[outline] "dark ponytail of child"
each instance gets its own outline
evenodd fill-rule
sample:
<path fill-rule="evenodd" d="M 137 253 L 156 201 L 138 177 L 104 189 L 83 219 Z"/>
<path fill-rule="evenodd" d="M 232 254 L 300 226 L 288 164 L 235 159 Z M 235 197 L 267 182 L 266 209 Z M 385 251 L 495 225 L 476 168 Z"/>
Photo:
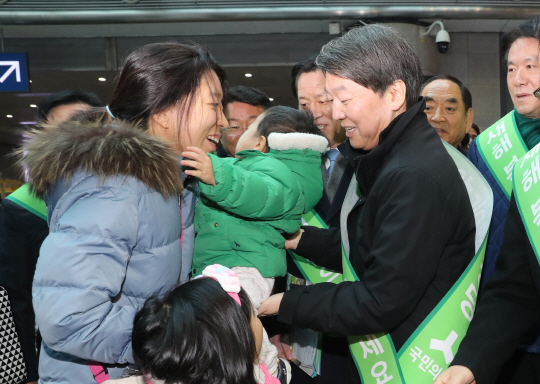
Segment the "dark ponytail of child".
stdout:
<path fill-rule="evenodd" d="M 132 339 L 133 352 L 136 360 L 145 374 L 159 380 L 164 380 L 166 384 L 256 384 L 254 376 L 254 363 L 256 356 L 255 340 L 250 325 L 252 310 L 249 298 L 242 289 L 239 294 L 243 306 L 238 305 L 223 289 L 218 282 L 210 278 L 201 278 L 189 282 L 175 289 L 164 299 L 150 298 L 135 317 Z"/>

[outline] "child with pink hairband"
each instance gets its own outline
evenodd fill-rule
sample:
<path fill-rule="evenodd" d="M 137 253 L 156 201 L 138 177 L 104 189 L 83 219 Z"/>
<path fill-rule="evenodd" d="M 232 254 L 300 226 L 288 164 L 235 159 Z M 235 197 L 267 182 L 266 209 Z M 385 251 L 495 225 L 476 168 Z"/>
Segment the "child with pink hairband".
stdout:
<path fill-rule="evenodd" d="M 270 374 L 261 355 L 263 328 L 252 307 L 250 299 L 243 289 L 237 276 L 230 268 L 215 264 L 207 267 L 199 277 L 176 288 L 163 298 L 150 298 L 135 317 L 132 338 L 133 354 L 140 368 L 140 374 L 123 379 L 106 381 L 107 384 L 162 384 L 166 383 L 191 384 L 213 383 L 230 384 L 287 384 L 290 380 L 290 368 L 280 360 L 277 378 Z"/>

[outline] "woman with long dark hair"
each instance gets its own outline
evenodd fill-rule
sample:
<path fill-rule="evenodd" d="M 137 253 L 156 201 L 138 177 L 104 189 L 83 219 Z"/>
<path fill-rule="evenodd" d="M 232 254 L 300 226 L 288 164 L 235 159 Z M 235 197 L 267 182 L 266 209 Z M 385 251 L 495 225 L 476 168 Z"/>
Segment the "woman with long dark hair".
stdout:
<path fill-rule="evenodd" d="M 160 43 L 142 46 L 128 56 L 108 108 L 91 110 L 58 127 L 45 127 L 43 131 L 34 133 L 21 152 L 34 189 L 47 203 L 50 232 L 41 249 L 33 286 L 33 303 L 43 339 L 39 367 L 41 383 L 93 383 L 121 377 L 125 366 L 134 362 L 131 344 L 131 331 L 135 314 L 149 296 L 162 296 L 187 278 L 191 264 L 194 234 L 192 224 L 195 189 L 180 169 L 179 156 L 187 146 L 196 146 L 208 151 L 215 150 L 220 128 L 227 124 L 220 107 L 226 80 L 224 73 L 208 51 L 201 46 L 176 43 Z"/>

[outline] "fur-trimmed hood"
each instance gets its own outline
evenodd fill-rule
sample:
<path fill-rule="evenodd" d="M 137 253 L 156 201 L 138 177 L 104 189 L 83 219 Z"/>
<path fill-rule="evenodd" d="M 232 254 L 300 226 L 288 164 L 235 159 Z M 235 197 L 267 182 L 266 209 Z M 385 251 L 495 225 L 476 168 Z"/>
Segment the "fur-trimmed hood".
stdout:
<path fill-rule="evenodd" d="M 296 132 L 290 133 L 279 133 L 273 132 L 268 137 L 268 146 L 274 150 L 281 151 L 295 149 L 299 150 L 308 149 L 322 153 L 326 152 L 329 144 L 325 136 L 313 134 Z"/>
<path fill-rule="evenodd" d="M 34 130 L 30 132 L 25 143 L 18 153 L 21 157 L 20 162 L 28 172 L 29 182 L 36 195 L 41 198 L 60 179 L 69 180 L 77 170 L 82 170 L 96 175 L 98 179 L 103 180 L 109 176 L 122 175 L 134 177 L 167 197 L 180 193 L 183 188 L 178 157 L 163 141 L 120 121 L 115 120 L 114 124 L 106 124 L 67 122 L 57 127 L 44 126 L 42 130 Z"/>

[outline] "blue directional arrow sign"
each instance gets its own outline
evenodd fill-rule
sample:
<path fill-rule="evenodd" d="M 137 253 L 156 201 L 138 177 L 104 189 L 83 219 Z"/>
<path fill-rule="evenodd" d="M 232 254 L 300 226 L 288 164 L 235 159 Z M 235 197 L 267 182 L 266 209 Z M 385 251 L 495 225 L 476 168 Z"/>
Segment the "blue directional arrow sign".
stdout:
<path fill-rule="evenodd" d="M 22 92 L 29 91 L 29 86 L 28 82 L 26 53 L 0 53 L 0 92 Z"/>

